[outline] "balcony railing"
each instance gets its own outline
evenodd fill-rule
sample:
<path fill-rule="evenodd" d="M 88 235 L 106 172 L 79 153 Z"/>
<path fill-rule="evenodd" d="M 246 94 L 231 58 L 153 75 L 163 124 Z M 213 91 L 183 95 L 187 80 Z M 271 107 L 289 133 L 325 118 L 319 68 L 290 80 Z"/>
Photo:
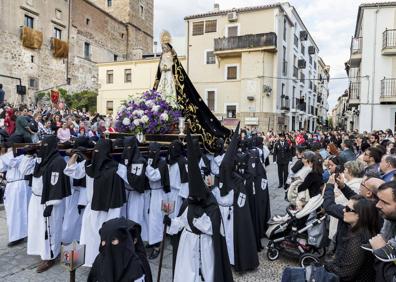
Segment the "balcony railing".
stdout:
<path fill-rule="evenodd" d="M 269 33 L 265 33 L 245 35 L 239 36 L 219 38 L 214 39 L 214 52 L 232 50 L 237 49 L 256 48 L 273 46 L 276 47 L 277 37 L 276 33 L 271 32 Z"/>
<path fill-rule="evenodd" d="M 349 99 L 354 99 L 359 100 L 360 98 L 360 81 L 355 81 L 357 82 L 350 82 L 349 97 Z"/>
<path fill-rule="evenodd" d="M 352 37 L 351 44 L 351 54 L 361 54 L 362 50 L 362 37 Z"/>
<path fill-rule="evenodd" d="M 293 77 L 297 79 L 298 77 L 298 67 L 294 66 L 293 69 Z"/>
<path fill-rule="evenodd" d="M 396 48 L 396 29 L 386 29 L 383 33 L 383 44 L 382 48 L 384 49 L 391 48 Z"/>
<path fill-rule="evenodd" d="M 389 79 L 383 78 L 385 79 L 381 80 L 381 98 L 396 98 L 396 78 L 387 78 Z"/>
<path fill-rule="evenodd" d="M 297 108 L 298 108 L 298 110 L 305 112 L 306 112 L 306 102 L 305 102 L 302 100 L 300 100 L 300 101 Z"/>
<path fill-rule="evenodd" d="M 285 110 L 288 111 L 290 110 L 289 103 L 289 96 L 285 95 L 282 95 L 281 98 L 281 110 Z"/>

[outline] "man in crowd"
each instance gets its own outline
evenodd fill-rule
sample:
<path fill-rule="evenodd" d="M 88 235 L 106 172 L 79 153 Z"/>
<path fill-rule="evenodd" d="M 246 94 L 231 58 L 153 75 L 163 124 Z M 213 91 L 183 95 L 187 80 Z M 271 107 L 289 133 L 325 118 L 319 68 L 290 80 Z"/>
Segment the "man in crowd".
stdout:
<path fill-rule="evenodd" d="M 393 155 L 384 155 L 381 160 L 380 165 L 379 165 L 381 173 L 383 173 L 381 177 L 385 182 L 389 182 L 392 181 L 394 176 L 396 172 L 396 157 Z"/>
<path fill-rule="evenodd" d="M 348 161 L 351 161 L 356 159 L 356 156 L 353 150 L 353 144 L 351 140 L 344 140 L 341 145 L 342 149 L 342 151 L 339 156 L 342 162 L 345 163 Z"/>
<path fill-rule="evenodd" d="M 369 147 L 365 152 L 363 157 L 363 161 L 367 164 L 367 166 L 365 170 L 365 174 L 379 174 L 379 164 L 381 160 L 381 153 L 377 148 L 373 147 Z"/>
<path fill-rule="evenodd" d="M 278 188 L 282 188 L 285 184 L 288 176 L 288 165 L 292 158 L 291 149 L 288 143 L 285 139 L 285 135 L 284 134 L 280 134 L 279 136 L 279 140 L 275 143 L 274 147 L 273 160 L 278 166 L 278 174 L 279 184 Z"/>

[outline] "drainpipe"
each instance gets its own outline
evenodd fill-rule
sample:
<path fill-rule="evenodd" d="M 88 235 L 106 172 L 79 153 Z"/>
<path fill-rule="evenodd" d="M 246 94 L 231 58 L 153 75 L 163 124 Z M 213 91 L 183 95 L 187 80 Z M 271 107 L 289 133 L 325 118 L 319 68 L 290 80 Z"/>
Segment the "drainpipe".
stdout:
<path fill-rule="evenodd" d="M 374 33 L 375 34 L 373 46 L 373 66 L 372 73 L 371 98 L 371 114 L 370 127 L 370 131 L 373 131 L 373 120 L 374 112 L 373 114 L 374 108 L 374 95 L 376 80 L 375 80 L 376 60 L 376 56 L 377 32 L 377 22 L 378 18 L 379 6 L 377 6 L 377 8 L 375 12 L 375 16 Z"/>
<path fill-rule="evenodd" d="M 66 73 L 66 84 L 70 85 L 69 71 L 70 53 L 70 38 L 71 20 L 71 16 L 72 0 L 69 0 L 68 11 L 69 12 L 68 17 L 68 33 L 67 35 L 69 47 L 69 51 L 67 56 Z"/>

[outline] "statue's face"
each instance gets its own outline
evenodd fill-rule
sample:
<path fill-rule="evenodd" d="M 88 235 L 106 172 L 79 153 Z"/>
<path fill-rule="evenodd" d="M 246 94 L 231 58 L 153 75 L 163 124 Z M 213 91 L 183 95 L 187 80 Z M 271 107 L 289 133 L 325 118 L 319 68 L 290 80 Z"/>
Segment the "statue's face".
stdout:
<path fill-rule="evenodd" d="M 165 53 L 171 51 L 169 45 L 167 44 L 163 44 L 161 45 L 163 53 Z"/>

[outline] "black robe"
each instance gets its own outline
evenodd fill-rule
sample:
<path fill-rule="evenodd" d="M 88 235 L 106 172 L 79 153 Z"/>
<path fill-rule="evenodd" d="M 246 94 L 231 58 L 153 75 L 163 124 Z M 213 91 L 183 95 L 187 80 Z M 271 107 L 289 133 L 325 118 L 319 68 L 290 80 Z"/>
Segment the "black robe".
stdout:
<path fill-rule="evenodd" d="M 247 193 L 244 184 L 244 180 L 238 173 L 233 173 L 233 179 L 235 184 L 234 189 L 234 208 L 233 212 L 234 218 L 234 267 L 236 271 L 241 272 L 252 270 L 256 269 L 259 265 L 255 232 L 251 218 L 251 212 L 248 199 L 247 198 Z"/>

